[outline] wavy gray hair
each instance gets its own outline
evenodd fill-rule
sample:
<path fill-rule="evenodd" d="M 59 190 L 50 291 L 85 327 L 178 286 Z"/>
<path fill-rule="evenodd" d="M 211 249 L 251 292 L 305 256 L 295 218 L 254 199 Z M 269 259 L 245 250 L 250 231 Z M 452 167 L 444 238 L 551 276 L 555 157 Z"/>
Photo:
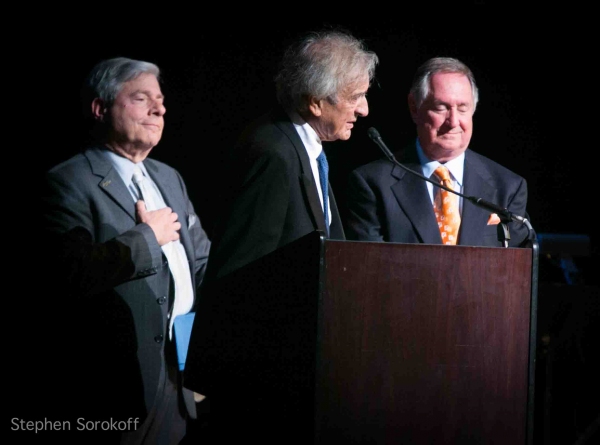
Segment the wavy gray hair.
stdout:
<path fill-rule="evenodd" d="M 275 78 L 277 98 L 278 102 L 286 109 L 291 110 L 304 111 L 307 105 L 306 98 L 310 96 L 319 100 L 326 99 L 335 104 L 338 100 L 338 94 L 346 88 L 359 81 L 366 75 L 372 81 L 379 58 L 374 52 L 368 50 L 363 42 L 346 32 L 337 30 L 311 32 L 286 49 L 280 65 L 279 71 Z"/>

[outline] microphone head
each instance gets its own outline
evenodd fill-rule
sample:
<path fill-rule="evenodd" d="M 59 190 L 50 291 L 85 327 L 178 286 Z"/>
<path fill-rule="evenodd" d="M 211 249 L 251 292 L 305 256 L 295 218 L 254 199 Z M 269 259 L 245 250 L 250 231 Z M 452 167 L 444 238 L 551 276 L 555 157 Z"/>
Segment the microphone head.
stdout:
<path fill-rule="evenodd" d="M 368 134 L 371 139 L 373 140 L 380 139 L 381 137 L 379 133 L 374 127 L 370 127 L 368 130 Z"/>

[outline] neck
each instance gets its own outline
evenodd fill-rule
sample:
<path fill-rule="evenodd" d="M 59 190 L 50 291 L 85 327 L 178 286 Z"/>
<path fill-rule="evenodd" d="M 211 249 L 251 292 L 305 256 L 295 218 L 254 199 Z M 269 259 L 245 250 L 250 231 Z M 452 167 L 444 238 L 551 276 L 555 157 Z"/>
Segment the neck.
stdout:
<path fill-rule="evenodd" d="M 127 147 L 108 142 L 104 144 L 108 149 L 117 154 L 130 160 L 136 164 L 146 159 L 152 148 L 144 149 L 140 149 L 133 147 Z"/>

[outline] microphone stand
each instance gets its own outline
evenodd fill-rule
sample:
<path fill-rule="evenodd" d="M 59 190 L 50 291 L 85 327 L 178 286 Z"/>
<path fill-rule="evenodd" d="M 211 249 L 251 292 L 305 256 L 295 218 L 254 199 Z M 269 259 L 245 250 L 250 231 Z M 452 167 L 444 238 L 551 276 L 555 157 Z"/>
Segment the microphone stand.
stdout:
<path fill-rule="evenodd" d="M 391 162 L 410 173 L 417 176 L 426 181 L 431 183 L 436 186 L 461 197 L 480 207 L 497 214 L 501 221 L 497 226 L 498 240 L 502 243 L 503 247 L 508 247 L 510 238 L 508 223 L 512 221 L 524 224 L 528 229 L 528 240 L 531 242 L 535 241 L 535 237 L 533 229 L 527 218 L 514 214 L 507 209 L 479 198 L 465 195 L 428 178 L 421 174 L 410 169 L 397 161 L 393 154 L 383 141 L 379 133 L 375 128 L 371 127 L 368 131 L 369 136 L 380 148 Z"/>
<path fill-rule="evenodd" d="M 509 247 L 510 235 L 508 224 L 508 221 L 501 217 L 500 219 L 501 221 L 497 226 L 497 231 L 498 241 L 500 241 L 503 245 L 503 247 Z"/>

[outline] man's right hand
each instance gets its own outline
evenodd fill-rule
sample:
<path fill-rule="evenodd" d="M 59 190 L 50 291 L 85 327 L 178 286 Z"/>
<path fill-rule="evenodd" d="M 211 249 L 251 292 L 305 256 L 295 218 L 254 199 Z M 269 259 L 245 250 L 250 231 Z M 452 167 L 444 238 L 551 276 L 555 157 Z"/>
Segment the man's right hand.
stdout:
<path fill-rule="evenodd" d="M 177 221 L 178 215 L 169 207 L 165 207 L 161 209 L 153 211 L 147 211 L 143 199 L 136 202 L 136 215 L 138 223 L 145 223 L 150 226 L 154 233 L 160 246 L 162 246 L 172 241 L 179 239 L 179 235 L 178 231 L 181 227 L 181 224 Z"/>

